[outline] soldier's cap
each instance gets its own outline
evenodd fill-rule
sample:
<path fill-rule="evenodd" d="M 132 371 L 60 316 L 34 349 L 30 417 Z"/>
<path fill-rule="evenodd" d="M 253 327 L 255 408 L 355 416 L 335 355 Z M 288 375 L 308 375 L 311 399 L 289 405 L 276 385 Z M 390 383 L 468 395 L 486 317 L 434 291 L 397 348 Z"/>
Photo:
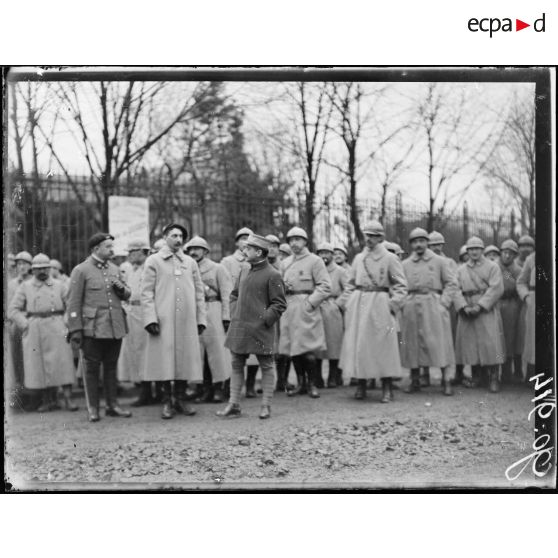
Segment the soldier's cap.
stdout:
<path fill-rule="evenodd" d="M 394 243 L 384 240 L 383 244 L 386 249 L 387 250 L 395 254 L 397 254 L 396 249 L 396 247 Z"/>
<path fill-rule="evenodd" d="M 269 251 L 269 243 L 265 237 L 255 234 L 251 234 L 246 241 L 246 245 L 265 250 Z"/>
<path fill-rule="evenodd" d="M 49 268 L 51 267 L 50 261 L 51 262 L 50 258 L 46 255 L 42 253 L 40 253 L 33 257 L 32 262 L 32 269 L 36 269 Z"/>
<path fill-rule="evenodd" d="M 55 259 L 51 259 L 50 262 L 50 267 L 56 269 L 60 271 L 62 270 L 62 267 L 61 262 Z"/>
<path fill-rule="evenodd" d="M 488 245 L 484 250 L 484 255 L 486 255 L 491 252 L 495 252 L 498 254 L 500 254 L 500 250 L 497 246 L 493 245 Z"/>
<path fill-rule="evenodd" d="M 507 249 L 512 251 L 516 253 L 518 253 L 518 246 L 516 242 L 512 239 L 507 239 L 502 242 L 500 249 L 502 250 L 502 251 Z"/>
<path fill-rule="evenodd" d="M 292 253 L 292 251 L 289 245 L 285 243 L 282 243 L 279 248 L 279 251 L 287 255 L 291 255 Z"/>
<path fill-rule="evenodd" d="M 362 230 L 363 234 L 371 236 L 384 236 L 385 234 L 384 228 L 380 222 L 375 220 L 369 222 L 364 226 Z"/>
<path fill-rule="evenodd" d="M 316 252 L 327 251 L 327 252 L 331 252 L 333 254 L 334 249 L 332 244 L 328 242 L 323 242 L 319 244 L 318 244 Z"/>
<path fill-rule="evenodd" d="M 409 237 L 409 242 L 410 242 L 417 239 L 422 238 L 426 240 L 429 240 L 429 236 L 426 230 L 423 229 L 419 227 L 413 229 L 410 234 Z"/>
<path fill-rule="evenodd" d="M 162 231 L 162 235 L 165 236 L 173 229 L 177 229 L 181 231 L 184 239 L 188 238 L 188 230 L 183 226 L 179 224 L 175 223 L 170 223 L 164 227 Z"/>
<path fill-rule="evenodd" d="M 519 238 L 518 242 L 518 246 L 526 245 L 531 246 L 535 249 L 535 242 L 533 238 L 528 235 L 524 235 Z"/>
<path fill-rule="evenodd" d="M 208 251 L 209 253 L 210 249 L 210 248 L 208 244 L 205 239 L 200 236 L 194 236 L 190 241 L 185 244 L 184 249 L 187 250 L 190 248 L 202 248 Z"/>
<path fill-rule="evenodd" d="M 346 249 L 343 246 L 337 245 L 338 246 L 334 246 L 334 251 L 338 250 L 344 253 L 346 257 L 348 257 L 348 253 Z"/>
<path fill-rule="evenodd" d="M 19 260 L 24 261 L 30 264 L 32 264 L 32 257 L 30 253 L 26 251 L 23 251 L 18 253 L 15 257 L 15 261 L 17 262 Z"/>
<path fill-rule="evenodd" d="M 154 251 L 159 251 L 166 243 L 164 239 L 159 239 L 154 243 L 153 248 Z"/>
<path fill-rule="evenodd" d="M 305 230 L 299 227 L 292 227 L 288 232 L 286 237 L 287 241 L 292 238 L 298 237 L 307 240 L 309 239 Z"/>
<path fill-rule="evenodd" d="M 106 240 L 114 240 L 114 236 L 108 233 L 102 232 L 98 232 L 91 236 L 88 242 L 88 246 L 89 250 L 93 250 L 92 249 Z"/>
<path fill-rule="evenodd" d="M 250 228 L 246 227 L 242 227 L 244 228 L 239 229 L 236 234 L 235 237 L 235 241 L 237 241 L 239 237 L 253 234 L 253 232 Z"/>
<path fill-rule="evenodd" d="M 445 244 L 445 240 L 444 236 L 440 233 L 436 231 L 433 231 L 429 233 L 428 238 L 428 244 L 431 245 L 441 244 Z"/>
<path fill-rule="evenodd" d="M 150 248 L 148 243 L 143 240 L 139 239 L 134 239 L 129 242 L 127 248 L 128 252 L 131 252 L 135 250 L 149 250 Z"/>
<path fill-rule="evenodd" d="M 271 244 L 275 244 L 279 246 L 281 244 L 280 239 L 276 236 L 272 234 L 268 234 L 265 238 Z"/>
<path fill-rule="evenodd" d="M 466 243 L 466 247 L 467 249 L 478 248 L 484 249 L 484 243 L 482 239 L 476 236 L 472 236 L 474 237 L 469 238 Z"/>
<path fill-rule="evenodd" d="M 459 257 L 461 257 L 467 254 L 467 246 L 465 245 L 461 246 L 461 247 L 459 251 Z"/>

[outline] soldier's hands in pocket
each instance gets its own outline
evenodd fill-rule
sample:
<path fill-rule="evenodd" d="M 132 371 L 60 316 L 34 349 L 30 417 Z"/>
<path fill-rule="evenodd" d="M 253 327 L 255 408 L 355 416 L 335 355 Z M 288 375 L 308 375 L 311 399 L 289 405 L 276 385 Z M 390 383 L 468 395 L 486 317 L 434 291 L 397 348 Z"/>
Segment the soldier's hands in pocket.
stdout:
<path fill-rule="evenodd" d="M 197 328 L 198 330 L 198 335 L 201 335 L 206 328 L 206 326 L 201 324 L 198 324 Z"/>
<path fill-rule="evenodd" d="M 69 340 L 71 345 L 73 349 L 78 350 L 81 348 L 82 343 L 83 339 L 83 335 L 81 331 L 75 331 L 70 334 Z"/>
<path fill-rule="evenodd" d="M 160 333 L 160 327 L 158 323 L 153 322 L 144 327 L 148 333 L 152 335 L 159 335 Z"/>

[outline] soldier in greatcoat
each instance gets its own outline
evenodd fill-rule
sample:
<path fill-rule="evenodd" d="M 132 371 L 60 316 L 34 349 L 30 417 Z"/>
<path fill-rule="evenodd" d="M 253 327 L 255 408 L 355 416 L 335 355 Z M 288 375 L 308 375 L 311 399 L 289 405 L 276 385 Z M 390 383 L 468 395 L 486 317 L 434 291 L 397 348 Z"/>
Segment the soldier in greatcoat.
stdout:
<path fill-rule="evenodd" d="M 517 279 L 517 292 L 526 309 L 525 315 L 526 319 L 525 324 L 525 337 L 523 347 L 523 358 L 527 364 L 527 372 L 526 377 L 527 381 L 534 375 L 535 371 L 536 330 L 535 326 L 536 312 L 536 302 L 535 298 L 536 284 L 536 277 L 535 254 L 533 251 L 527 258 Z"/>
<path fill-rule="evenodd" d="M 522 270 L 529 255 L 535 251 L 535 240 L 529 235 L 522 235 L 518 240 L 518 255 L 516 259 L 516 262 Z M 526 337 L 526 315 L 527 307 L 526 305 L 522 300 L 520 308 L 520 313 L 518 321 L 518 338 L 519 342 L 518 351 L 522 354 L 524 353 L 524 349 L 523 345 Z M 528 375 L 525 376 L 525 381 L 528 381 Z"/>
<path fill-rule="evenodd" d="M 118 363 L 118 380 L 140 384 L 140 393 L 138 399 L 131 403 L 131 406 L 138 407 L 152 404 L 156 401 L 152 393 L 152 382 L 142 380 L 142 372 L 144 367 L 145 349 L 147 342 L 148 334 L 144 328 L 141 304 L 142 279 L 145 262 L 150 250 L 149 245 L 144 240 L 131 240 L 127 247 L 130 268 L 126 275 L 126 282 L 131 291 L 131 297 L 123 303 L 126 312 L 129 332 L 123 340 Z"/>
<path fill-rule="evenodd" d="M 516 282 L 521 270 L 520 266 L 515 261 L 518 251 L 517 243 L 511 239 L 507 239 L 502 243 L 499 264 L 503 278 L 504 292 L 498 304 L 502 319 L 506 350 L 506 360 L 502 367 L 501 383 L 509 383 L 512 378 L 512 361 L 513 363 L 513 377 L 522 381 L 522 357 L 520 351 L 523 344 L 518 338 L 518 325 L 521 303 L 516 287 Z"/>
<path fill-rule="evenodd" d="M 289 395 L 307 393 L 313 398 L 320 397 L 316 385 L 317 367 L 316 356 L 326 349 L 325 333 L 322 316 L 319 307 L 331 292 L 331 281 L 323 260 L 307 249 L 308 236 L 302 228 L 294 227 L 287 233 L 287 240 L 294 254 L 284 260 L 281 268 L 287 296 L 287 309 L 281 321 L 280 342 L 279 353 L 290 355 L 297 375 L 298 385 L 296 389 L 288 392 Z"/>
<path fill-rule="evenodd" d="M 449 311 L 453 302 L 457 285 L 455 276 L 445 258 L 437 255 L 428 247 L 429 234 L 423 229 L 417 228 L 410 232 L 409 241 L 413 253 L 402 263 L 407 281 L 408 293 L 402 304 L 401 311 L 402 345 L 401 361 L 403 366 L 411 370 L 411 381 L 410 392 L 420 391 L 420 368 L 434 366 L 440 368 L 442 373 L 442 384 L 445 395 L 452 395 L 453 391 L 447 374 L 447 368 L 455 364 L 455 359 Z"/>
<path fill-rule="evenodd" d="M 500 258 L 500 250 L 497 246 L 493 245 L 488 245 L 484 250 L 484 256 L 491 261 L 498 263 Z"/>
<path fill-rule="evenodd" d="M 244 380 L 244 370 L 245 362 L 249 354 L 255 354 L 262 371 L 262 404 L 259 419 L 269 419 L 271 412 L 271 402 L 275 385 L 274 358 L 276 330 L 274 326 L 286 308 L 284 285 L 280 274 L 267 262 L 268 244 L 266 239 L 258 235 L 250 235 L 244 248 L 245 256 L 251 268 L 242 270 L 232 293 L 232 298 L 236 300 L 235 310 L 227 336 L 226 343 L 232 354 L 232 371 L 229 403 L 225 409 L 216 414 L 223 417 L 236 417 L 241 414 L 240 403 L 240 396 Z"/>
<path fill-rule="evenodd" d="M 326 340 L 326 351 L 318 355 L 322 358 L 318 359 L 318 374 L 319 386 L 323 387 L 322 368 L 322 359 L 326 359 L 330 362 L 327 383 L 327 388 L 335 388 L 342 383 L 342 375 L 338 365 L 344 330 L 344 324 L 342 302 L 342 295 L 345 289 L 347 281 L 347 274 L 345 270 L 334 262 L 333 245 L 325 241 L 317 246 L 317 255 L 322 258 L 330 277 L 331 285 L 331 291 L 328 297 L 321 303 L 320 308 L 322 315 Z"/>
<path fill-rule="evenodd" d="M 484 243 L 479 237 L 471 237 L 466 244 L 469 257 L 468 262 L 457 269 L 458 287 L 454 303 L 458 314 L 456 345 L 456 359 L 459 364 L 472 366 L 472 386 L 475 387 L 484 378 L 488 378 L 490 392 L 499 392 L 499 365 L 505 361 L 505 346 L 501 316 L 497 304 L 504 291 L 502 275 L 499 265 L 483 257 Z"/>
<path fill-rule="evenodd" d="M 112 262 L 114 237 L 107 233 L 96 233 L 89 240 L 90 257 L 75 267 L 71 274 L 67 313 L 71 345 L 82 350 L 84 366 L 83 378 L 87 403 L 89 422 L 96 422 L 100 420 L 99 411 L 99 377 L 101 364 L 103 368 L 103 381 L 106 403 L 106 416 L 117 417 L 130 417 L 131 413 L 118 405 L 117 396 L 117 364 L 123 337 L 128 333 L 127 324 L 122 302 L 130 297 L 131 291 L 120 279 L 118 267 Z"/>
<path fill-rule="evenodd" d="M 407 292 L 407 284 L 401 262 L 398 257 L 387 251 L 383 244 L 384 234 L 383 226 L 378 221 L 373 221 L 362 228 L 366 238 L 366 247 L 355 258 L 348 275 L 348 282 L 344 293 L 346 309 L 345 316 L 345 330 L 340 359 L 340 367 L 348 376 L 357 378 L 358 384 L 355 398 L 362 399 L 366 397 L 366 381 L 371 378 L 382 379 L 382 402 L 387 403 L 393 399 L 392 386 L 392 376 L 399 376 L 401 367 L 396 324 L 396 315 Z"/>
<path fill-rule="evenodd" d="M 342 268 L 347 271 L 352 267 L 348 261 L 348 253 L 346 249 L 340 245 L 336 245 L 338 246 L 334 246 L 334 260 L 336 264 Z"/>
<path fill-rule="evenodd" d="M 63 283 L 50 277 L 50 259 L 44 254 L 37 254 L 32 261 L 33 278 L 20 284 L 10 304 L 9 315 L 23 333 L 22 343 L 25 371 L 25 380 L 24 384 L 27 389 L 42 390 L 42 400 L 38 412 L 46 412 L 57 408 L 57 390 L 62 385 L 66 410 L 75 411 L 79 408 L 71 402 L 71 389 L 75 376 L 72 352 L 66 340 L 67 330 L 64 320 L 66 288 Z"/>
<path fill-rule="evenodd" d="M 204 391 L 201 397 L 202 401 L 219 403 L 225 401 L 224 384 L 231 376 L 231 359 L 230 352 L 224 346 L 227 331 L 231 320 L 230 311 L 230 297 L 232 289 L 232 283 L 230 275 L 223 265 L 209 259 L 210 246 L 205 239 L 199 236 L 194 236 L 185 246 L 187 253 L 197 262 L 204 286 L 207 320 L 207 327 L 200 336 L 200 345 L 201 357 L 204 368 Z"/>
<path fill-rule="evenodd" d="M 146 260 L 142 281 L 141 303 L 143 312 L 143 324 L 149 335 L 147 340 L 143 380 L 158 382 L 162 393 L 163 401 L 162 419 L 172 419 L 176 412 L 189 416 L 195 414 L 195 410 L 186 403 L 186 390 L 188 382 L 201 383 L 203 379 L 199 337 L 207 326 L 205 292 L 198 265 L 192 258 L 184 253 L 182 248 L 187 235 L 187 229 L 180 224 L 172 223 L 163 228 L 163 234 L 166 244 L 155 254 L 150 255 Z"/>

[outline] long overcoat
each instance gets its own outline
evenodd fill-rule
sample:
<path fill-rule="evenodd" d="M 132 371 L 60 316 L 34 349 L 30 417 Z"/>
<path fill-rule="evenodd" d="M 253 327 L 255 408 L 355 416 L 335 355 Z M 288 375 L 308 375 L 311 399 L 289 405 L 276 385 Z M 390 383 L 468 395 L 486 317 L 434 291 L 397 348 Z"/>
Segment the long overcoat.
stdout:
<path fill-rule="evenodd" d="M 342 302 L 342 295 L 347 283 L 347 272 L 333 261 L 326 267 L 329 274 L 331 282 L 331 292 L 327 299 L 322 302 L 320 306 L 324 327 L 326 342 L 326 351 L 320 354 L 320 358 L 331 360 L 339 360 L 343 338 L 344 326 L 344 320 L 341 306 Z"/>
<path fill-rule="evenodd" d="M 123 340 L 119 357 L 117 371 L 119 381 L 125 381 L 137 383 L 142 381 L 142 372 L 144 368 L 145 348 L 147 343 L 148 333 L 144 328 L 141 301 L 142 279 L 144 268 L 144 264 L 139 266 L 128 268 L 124 277 L 131 291 L 130 299 L 124 303 L 124 308 L 126 312 L 129 332 Z"/>
<path fill-rule="evenodd" d="M 498 303 L 498 307 L 501 315 L 505 342 L 506 352 L 508 358 L 521 354 L 523 342 L 519 340 L 519 320 L 521 305 L 521 301 L 518 295 L 516 287 L 516 281 L 521 271 L 521 267 L 514 260 L 508 265 L 504 265 L 500 259 L 499 264 L 503 279 L 504 291 L 502 296 Z"/>
<path fill-rule="evenodd" d="M 233 314 L 225 345 L 234 353 L 245 355 L 272 355 L 275 351 L 276 323 L 284 312 L 287 305 L 285 297 L 284 284 L 280 274 L 265 260 L 253 264 L 248 268 L 243 269 L 231 294 L 231 298 L 236 301 L 235 310 Z"/>
<path fill-rule="evenodd" d="M 379 244 L 372 251 L 366 248 L 355 257 L 348 276 L 348 281 L 343 297 L 346 301 L 345 329 L 339 365 L 345 376 L 365 379 L 400 376 L 401 368 L 395 315 L 407 293 L 407 284 L 401 262 L 397 256 L 387 251 L 383 245 Z"/>
<path fill-rule="evenodd" d="M 27 389 L 41 389 L 74 383 L 75 375 L 72 352 L 66 340 L 67 330 L 63 317 L 65 309 L 65 286 L 59 281 L 49 278 L 44 282 L 34 278 L 20 284 L 15 293 L 9 307 L 9 316 L 23 332 L 24 384 Z M 53 313 L 49 316 L 35 316 L 36 313 L 46 314 Z"/>
<path fill-rule="evenodd" d="M 231 354 L 224 345 L 226 337 L 223 321 L 230 321 L 230 299 L 232 288 L 232 279 L 224 266 L 204 257 L 198 264 L 204 287 L 207 317 L 207 328 L 200 337 L 200 347 L 202 362 L 206 353 L 211 373 L 213 382 L 222 382 L 228 379 L 231 373 Z"/>
<path fill-rule="evenodd" d="M 201 382 L 203 378 L 197 325 L 207 325 L 204 289 L 197 262 L 180 250 L 173 254 L 168 246 L 163 246 L 159 252 L 150 256 L 146 259 L 142 283 L 141 299 L 144 327 L 151 323 L 158 323 L 160 327 L 160 335 L 148 335 L 146 346 L 145 363 L 142 376 L 145 381 L 187 380 L 194 382 Z"/>
<path fill-rule="evenodd" d="M 517 354 L 523 354 L 524 350 L 525 337 L 526 333 L 526 316 L 527 306 L 525 301 L 520 300 L 520 306 L 518 320 L 518 330 L 517 337 L 518 341 L 517 350 Z M 526 263 L 526 260 L 521 260 L 518 256 L 515 260 L 521 271 Z"/>
<path fill-rule="evenodd" d="M 529 364 L 535 364 L 536 336 L 536 329 L 535 325 L 536 313 L 536 300 L 535 295 L 536 277 L 535 252 L 528 256 L 522 269 L 518 277 L 516 286 L 520 299 L 524 301 L 526 310 L 525 315 L 525 335 L 523 351 L 523 359 Z"/>
<path fill-rule="evenodd" d="M 326 343 L 324 327 L 322 316 L 319 306 L 329 295 L 331 291 L 331 283 L 328 271 L 322 259 L 305 248 L 297 255 L 293 254 L 282 261 L 281 268 L 287 296 L 287 308 L 281 320 L 279 350 L 280 354 L 295 356 L 309 352 L 322 352 L 326 350 Z"/>
<path fill-rule="evenodd" d="M 401 363 L 403 367 L 411 369 L 427 366 L 444 367 L 455 364 L 455 358 L 449 310 L 457 288 L 457 280 L 445 257 L 439 256 L 427 248 L 421 257 L 415 251 L 402 263 L 408 285 L 408 293 L 403 302 L 401 313 L 401 326 L 402 340 Z"/>
<path fill-rule="evenodd" d="M 458 280 L 458 288 L 455 299 L 455 308 L 459 312 L 456 337 L 456 360 L 458 364 L 469 365 L 496 365 L 505 362 L 505 346 L 501 316 L 497 304 L 504 290 L 502 276 L 499 265 L 481 256 L 480 260 L 476 263 L 471 260 L 458 268 L 457 276 Z M 482 307 L 481 313 L 474 317 L 465 316 L 460 311 L 467 305 L 476 303 Z"/>

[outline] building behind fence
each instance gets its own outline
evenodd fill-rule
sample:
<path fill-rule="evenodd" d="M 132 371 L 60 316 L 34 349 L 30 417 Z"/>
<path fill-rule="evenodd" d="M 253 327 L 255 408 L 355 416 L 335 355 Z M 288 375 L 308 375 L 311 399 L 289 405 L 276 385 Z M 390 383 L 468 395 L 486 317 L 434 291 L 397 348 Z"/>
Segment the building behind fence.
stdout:
<path fill-rule="evenodd" d="M 5 184 L 4 223 L 5 252 L 29 251 L 33 254 L 43 252 L 61 261 L 68 272 L 87 256 L 87 239 L 102 227 L 102 204 L 88 177 L 41 176 L 18 178 L 9 175 Z M 162 227 L 169 222 L 176 221 L 186 224 L 192 234 L 198 234 L 206 238 L 212 248 L 211 257 L 216 260 L 234 250 L 234 234 L 239 227 L 248 226 L 260 234 L 274 233 L 283 239 L 290 227 L 304 223 L 304 200 L 296 196 L 279 196 L 270 191 L 248 197 L 240 197 L 223 189 L 211 192 L 174 185 L 168 192 L 161 185 L 136 187 L 121 193 L 121 195 L 145 195 L 150 201 L 150 234 L 152 243 L 160 237 Z M 506 238 L 516 238 L 521 234 L 512 212 L 498 216 L 468 212 L 466 204 L 450 215 L 437 215 L 435 228 L 446 237 L 446 255 L 456 258 L 460 248 L 469 236 L 474 234 L 483 238 L 486 244 L 499 244 Z M 361 224 L 372 218 L 383 220 L 387 239 L 398 243 L 406 250 L 409 231 L 418 226 L 427 228 L 428 210 L 398 194 L 387 204 L 383 217 L 377 206 L 370 202 L 362 202 L 358 207 Z M 347 247 L 352 254 L 360 249 L 356 242 L 347 204 L 342 200 L 318 200 L 314 206 L 314 237 L 316 242 L 327 240 Z"/>

